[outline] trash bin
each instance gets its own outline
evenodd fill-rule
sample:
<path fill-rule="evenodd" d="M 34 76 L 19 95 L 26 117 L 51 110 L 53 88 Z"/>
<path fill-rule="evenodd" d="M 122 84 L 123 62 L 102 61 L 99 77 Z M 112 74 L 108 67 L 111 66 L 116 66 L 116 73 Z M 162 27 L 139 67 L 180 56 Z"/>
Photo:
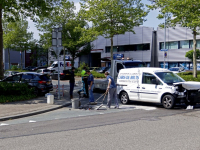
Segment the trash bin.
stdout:
<path fill-rule="evenodd" d="M 79 99 L 71 99 L 72 105 L 73 110 L 74 109 L 78 109 L 79 107 Z"/>
<path fill-rule="evenodd" d="M 54 104 L 54 95 L 52 95 L 48 94 L 47 97 L 47 103 L 50 104 Z"/>

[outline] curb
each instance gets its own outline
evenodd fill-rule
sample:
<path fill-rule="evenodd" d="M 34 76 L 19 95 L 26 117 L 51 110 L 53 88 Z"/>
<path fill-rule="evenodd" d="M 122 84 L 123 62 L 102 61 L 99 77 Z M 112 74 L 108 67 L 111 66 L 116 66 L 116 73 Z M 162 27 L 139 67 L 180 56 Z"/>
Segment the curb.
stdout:
<path fill-rule="evenodd" d="M 62 108 L 63 107 L 70 106 L 71 104 L 72 103 L 67 103 L 65 104 L 64 104 L 60 106 L 53 108 L 46 109 L 44 110 L 36 111 L 34 112 L 21 114 L 13 116 L 9 116 L 0 118 L 0 121 L 5 121 L 9 120 L 14 119 L 22 118 L 35 115 L 44 113 L 58 109 Z"/>

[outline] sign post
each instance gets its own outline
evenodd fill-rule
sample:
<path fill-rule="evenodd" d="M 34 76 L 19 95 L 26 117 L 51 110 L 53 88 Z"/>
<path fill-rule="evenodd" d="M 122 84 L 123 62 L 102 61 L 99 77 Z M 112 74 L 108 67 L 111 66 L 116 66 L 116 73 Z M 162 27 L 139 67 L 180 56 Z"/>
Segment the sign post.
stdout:
<path fill-rule="evenodd" d="M 60 100 L 60 76 L 59 69 L 60 65 L 59 58 L 60 53 L 63 48 L 62 45 L 62 38 L 61 34 L 62 28 L 60 27 L 58 28 L 54 28 L 52 31 L 52 47 L 55 52 L 57 56 L 58 62 L 58 100 Z"/>
<path fill-rule="evenodd" d="M 162 49 L 160 50 L 164 52 L 164 70 L 165 68 L 165 58 L 167 58 L 167 53 L 168 49 Z"/>

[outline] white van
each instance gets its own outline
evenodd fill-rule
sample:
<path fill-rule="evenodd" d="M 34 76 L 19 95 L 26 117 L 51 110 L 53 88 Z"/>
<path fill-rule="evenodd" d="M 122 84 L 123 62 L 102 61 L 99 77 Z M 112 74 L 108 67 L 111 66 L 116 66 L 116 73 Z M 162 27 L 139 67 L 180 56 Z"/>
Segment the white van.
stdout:
<path fill-rule="evenodd" d="M 58 61 L 54 61 L 51 66 L 46 69 L 53 71 L 58 71 Z M 65 68 L 66 70 L 71 69 L 71 61 L 65 61 Z M 59 71 L 65 70 L 64 69 L 64 61 L 59 61 L 59 63 L 60 67 L 59 65 Z M 78 62 L 74 62 L 74 67 L 77 68 L 78 68 Z"/>
<path fill-rule="evenodd" d="M 164 107 L 168 109 L 173 108 L 176 103 L 184 103 L 187 105 L 195 105 L 195 104 L 200 102 L 200 82 L 196 82 L 190 81 L 186 82 L 180 77 L 176 74 L 166 69 L 149 67 L 142 67 L 144 68 L 139 68 L 121 69 L 119 72 L 117 80 L 117 93 L 122 104 L 127 104 L 130 100 L 135 101 L 148 102 L 157 103 L 161 103 Z"/>

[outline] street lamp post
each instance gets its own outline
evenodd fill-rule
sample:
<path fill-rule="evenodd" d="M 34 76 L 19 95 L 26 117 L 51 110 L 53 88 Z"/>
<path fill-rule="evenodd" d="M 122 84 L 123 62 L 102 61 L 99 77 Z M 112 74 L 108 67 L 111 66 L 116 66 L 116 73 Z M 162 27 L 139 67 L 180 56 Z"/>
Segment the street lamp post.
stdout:
<path fill-rule="evenodd" d="M 61 34 L 62 28 L 60 27 L 58 28 L 54 28 L 52 31 L 52 47 L 56 54 L 57 54 L 58 64 L 58 99 L 60 99 L 60 75 L 59 70 L 60 66 L 59 57 L 61 50 L 63 49 L 62 44 L 62 38 Z"/>
<path fill-rule="evenodd" d="M 164 22 L 164 31 L 165 29 L 164 36 L 164 49 L 166 49 L 166 15 L 165 13 Z M 164 53 L 163 57 L 164 55 L 164 70 L 165 68 L 165 59 L 166 55 L 165 57 L 165 51 L 163 51 Z"/>

